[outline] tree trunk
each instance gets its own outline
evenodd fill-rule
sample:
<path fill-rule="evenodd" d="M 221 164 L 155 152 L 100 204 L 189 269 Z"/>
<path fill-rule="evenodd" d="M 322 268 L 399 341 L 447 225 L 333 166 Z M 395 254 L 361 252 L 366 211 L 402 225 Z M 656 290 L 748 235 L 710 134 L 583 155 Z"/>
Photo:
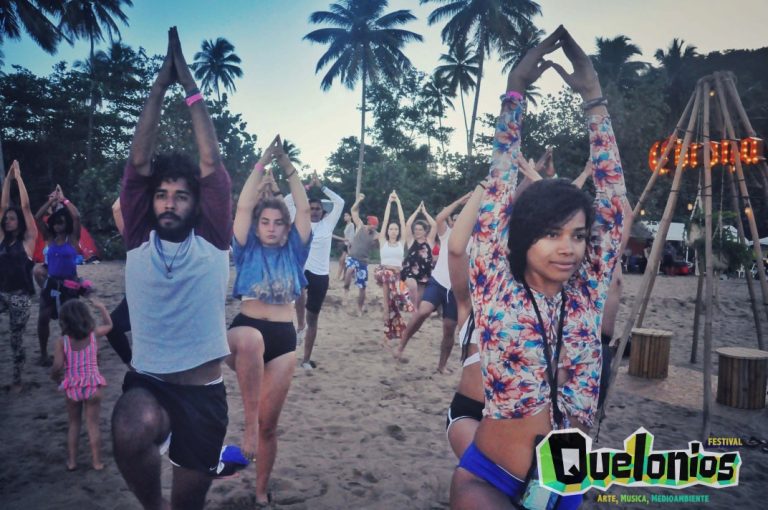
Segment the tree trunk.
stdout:
<path fill-rule="evenodd" d="M 439 118 L 439 127 L 440 129 L 439 138 L 442 154 L 442 162 L 445 174 L 447 174 L 448 168 L 447 170 L 446 153 L 444 144 L 442 118 L 442 114 Z"/>
<path fill-rule="evenodd" d="M 4 163 L 4 159 L 2 147 L 2 131 L 0 131 L 0 187 L 2 187 L 6 172 L 5 171 Z"/>
<path fill-rule="evenodd" d="M 358 166 L 356 179 L 355 200 L 361 192 L 362 173 L 364 160 L 365 144 L 365 125 L 366 103 L 366 74 L 364 69 L 362 76 L 362 98 L 361 121 L 361 131 L 359 153 Z"/>
<path fill-rule="evenodd" d="M 467 150 L 468 156 L 472 156 L 473 144 L 479 99 L 481 87 L 481 82 L 483 74 L 483 70 L 485 51 L 485 47 L 481 41 L 481 50 L 479 55 L 480 59 L 479 64 L 479 69 L 472 115 Z M 481 40 L 482 42 L 482 35 Z"/>
<path fill-rule="evenodd" d="M 467 122 L 465 107 L 463 95 L 463 92 L 460 91 L 460 96 L 462 108 L 463 117 L 465 128 L 465 136 L 467 143 L 468 151 L 467 155 L 469 156 L 472 153 L 469 150 L 470 143 L 469 142 L 469 128 Z"/>
<path fill-rule="evenodd" d="M 87 143 L 86 152 L 86 167 L 89 171 L 91 167 L 92 148 L 93 128 L 95 110 L 95 100 L 94 96 L 95 82 L 95 72 L 94 49 L 94 40 L 91 36 L 90 45 L 90 99 L 88 123 Z"/>

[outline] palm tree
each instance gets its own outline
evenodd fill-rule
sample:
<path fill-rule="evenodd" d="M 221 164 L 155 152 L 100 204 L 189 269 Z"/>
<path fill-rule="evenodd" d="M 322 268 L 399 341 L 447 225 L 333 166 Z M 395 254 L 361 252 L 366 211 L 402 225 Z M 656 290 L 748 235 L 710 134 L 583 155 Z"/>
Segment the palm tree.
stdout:
<path fill-rule="evenodd" d="M 602 80 L 615 83 L 621 90 L 626 90 L 634 84 L 641 73 L 650 66 L 643 62 L 629 61 L 633 56 L 642 54 L 640 48 L 631 42 L 627 36 L 620 35 L 612 39 L 599 37 L 596 39 L 597 53 L 592 58 L 596 71 Z"/>
<path fill-rule="evenodd" d="M 442 41 L 452 47 L 462 40 L 469 40 L 475 45 L 479 58 L 479 69 L 469 133 L 469 143 L 468 152 L 471 156 L 478 107 L 484 60 L 490 55 L 492 49 L 500 49 L 501 43 L 512 38 L 525 23 L 529 23 L 531 18 L 541 11 L 539 4 L 530 0 L 420 0 L 421 4 L 432 2 L 447 4 L 437 8 L 428 16 L 430 26 L 446 18 L 450 18 L 441 31 Z"/>
<path fill-rule="evenodd" d="M 237 64 L 241 64 L 241 58 L 234 53 L 234 47 L 227 39 L 220 37 L 215 40 L 203 40 L 201 51 L 194 54 L 194 62 L 191 66 L 195 73 L 195 78 L 201 81 L 201 85 L 207 92 L 216 91 L 218 101 L 221 101 L 220 87 L 230 91 L 235 91 L 234 78 L 241 78 L 244 74 Z"/>
<path fill-rule="evenodd" d="M 331 27 L 314 30 L 303 38 L 314 43 L 328 44 L 328 49 L 317 62 L 316 73 L 331 64 L 321 83 L 321 89 L 328 91 L 336 79 L 352 90 L 360 79 L 362 83 L 361 131 L 356 188 L 356 195 L 360 193 L 361 187 L 365 145 L 366 86 L 368 81 L 375 82 L 382 76 L 388 79 L 394 79 L 400 70 L 411 67 L 410 61 L 401 50 L 407 42 L 424 40 L 421 35 L 397 27 L 416 19 L 410 10 L 399 10 L 384 14 L 388 0 L 341 0 L 329 6 L 329 11 L 316 11 L 311 14 L 309 21 L 314 24 L 328 23 Z"/>
<path fill-rule="evenodd" d="M 461 39 L 450 49 L 448 54 L 442 54 L 438 60 L 445 63 L 437 67 L 434 73 L 447 81 L 450 92 L 454 96 L 458 93 L 461 101 L 462 111 L 465 128 L 465 134 L 467 142 L 467 154 L 471 155 L 471 143 L 464 101 L 464 94 L 475 89 L 480 70 L 479 66 L 480 58 L 477 54 L 471 52 L 465 40 Z"/>
<path fill-rule="evenodd" d="M 21 28 L 25 31 L 30 38 L 47 53 L 55 54 L 60 37 L 60 33 L 56 26 L 47 16 L 56 14 L 60 8 L 61 1 L 19 0 L 0 0 L 0 44 L 4 43 L 5 39 L 17 40 L 21 39 Z"/>
<path fill-rule="evenodd" d="M 519 31 L 511 39 L 502 42 L 500 53 L 501 60 L 505 63 L 502 71 L 506 73 L 517 65 L 526 53 L 531 49 L 537 46 L 545 35 L 545 32 L 529 22 L 523 22 Z"/>
<path fill-rule="evenodd" d="M 287 139 L 283 139 L 283 152 L 287 155 L 289 159 L 292 163 L 300 166 L 302 162 L 299 157 L 302 151 L 292 142 Z"/>
<path fill-rule="evenodd" d="M 440 133 L 437 137 L 440 143 L 443 157 L 443 166 L 446 167 L 444 142 L 442 119 L 445 115 L 445 107 L 454 108 L 451 98 L 453 95 L 448 80 L 444 77 L 434 73 L 431 78 L 423 85 L 421 92 L 421 96 L 428 116 L 437 117 L 440 129 Z M 429 146 L 429 138 L 430 130 L 428 126 L 427 131 Z"/>
<path fill-rule="evenodd" d="M 56 13 L 59 2 L 48 0 L 42 2 L 38 0 L 0 0 L 0 46 L 6 39 L 13 40 L 21 39 L 22 28 L 33 41 L 45 51 L 51 54 L 55 53 L 60 39 L 59 31 L 47 15 Z M 5 174 L 4 162 L 2 150 L 2 138 L 0 135 L 0 185 L 2 185 Z M 0 51 L 0 63 L 3 57 Z"/>
<path fill-rule="evenodd" d="M 657 49 L 654 56 L 657 61 L 661 66 L 666 76 L 666 89 L 667 101 L 670 108 L 670 113 L 673 117 L 680 114 L 685 98 L 690 92 L 683 87 L 684 75 L 686 68 L 698 55 L 696 46 L 690 45 L 685 46 L 685 40 L 674 38 L 671 42 L 666 52 L 661 49 Z"/>
<path fill-rule="evenodd" d="M 103 26 L 106 30 L 111 42 L 114 38 L 112 34 L 120 35 L 116 19 L 128 26 L 128 17 L 122 10 L 123 6 L 129 7 L 133 5 L 131 0 L 67 0 L 63 5 L 60 11 L 60 17 L 59 28 L 71 43 L 75 39 L 88 39 L 90 43 L 89 60 L 94 63 L 95 43 L 104 41 Z M 95 91 L 96 85 L 95 75 L 96 65 L 91 65 L 90 101 L 86 155 L 86 166 L 89 170 L 91 165 L 93 125 L 96 103 Z"/>

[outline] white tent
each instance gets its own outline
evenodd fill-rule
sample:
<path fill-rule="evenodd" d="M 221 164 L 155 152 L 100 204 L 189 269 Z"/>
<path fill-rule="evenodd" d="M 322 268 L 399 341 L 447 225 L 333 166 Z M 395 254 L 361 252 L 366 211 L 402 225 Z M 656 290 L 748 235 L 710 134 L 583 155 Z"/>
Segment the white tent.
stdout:
<path fill-rule="evenodd" d="M 666 239 L 668 241 L 685 242 L 685 225 L 682 223 L 671 222 L 670 224 Z M 658 231 L 659 223 L 654 221 L 643 221 L 644 226 L 653 233 L 655 238 Z"/>
<path fill-rule="evenodd" d="M 768 246 L 768 237 L 765 237 L 760 239 L 760 245 L 763 246 Z M 755 242 L 750 240 L 746 242 L 749 246 L 753 246 Z"/>

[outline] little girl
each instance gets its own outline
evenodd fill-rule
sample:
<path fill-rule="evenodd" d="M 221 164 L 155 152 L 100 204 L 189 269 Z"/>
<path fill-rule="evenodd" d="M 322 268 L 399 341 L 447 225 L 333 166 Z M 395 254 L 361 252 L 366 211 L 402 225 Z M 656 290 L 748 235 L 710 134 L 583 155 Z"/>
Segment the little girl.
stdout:
<path fill-rule="evenodd" d="M 101 461 L 101 440 L 99 424 L 99 418 L 102 395 L 100 387 L 107 384 L 99 370 L 97 356 L 98 351 L 97 338 L 105 335 L 113 328 L 110 316 L 103 303 L 94 301 L 92 304 L 100 311 L 103 325 L 97 327 L 85 303 L 79 300 L 71 300 L 62 305 L 60 312 L 60 326 L 63 336 L 56 342 L 51 378 L 60 383 L 59 389 L 65 392 L 68 413 L 67 460 L 67 470 L 72 471 L 77 468 L 77 453 L 81 422 L 82 407 L 84 403 L 87 430 L 91 448 L 93 469 L 102 470 L 105 466 Z"/>

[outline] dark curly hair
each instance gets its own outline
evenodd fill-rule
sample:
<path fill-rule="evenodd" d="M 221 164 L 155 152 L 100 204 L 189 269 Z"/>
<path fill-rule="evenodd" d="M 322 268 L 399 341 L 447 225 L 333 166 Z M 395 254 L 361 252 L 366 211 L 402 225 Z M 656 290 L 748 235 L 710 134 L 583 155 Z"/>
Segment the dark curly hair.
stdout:
<path fill-rule="evenodd" d="M 195 204 L 199 203 L 200 187 L 200 168 L 192 159 L 185 155 L 177 152 L 165 154 L 157 154 L 152 161 L 151 166 L 151 178 L 149 191 L 152 195 L 159 186 L 165 181 L 175 181 L 179 179 L 185 180 L 195 200 Z"/>
<path fill-rule="evenodd" d="M 81 301 L 77 299 L 73 299 L 64 303 L 59 312 L 59 319 L 61 331 L 63 335 L 67 335 L 73 339 L 82 339 L 87 337 L 95 328 L 95 322 L 86 305 Z"/>
<path fill-rule="evenodd" d="M 7 237 L 12 233 L 8 231 L 6 227 L 6 220 L 8 213 L 12 211 L 16 213 L 18 226 L 14 234 L 17 240 L 23 240 L 26 233 L 27 227 L 23 212 L 19 207 L 13 206 L 7 209 L 3 215 L 0 225 L 5 236 Z"/>
<path fill-rule="evenodd" d="M 592 199 L 587 193 L 577 188 L 566 179 L 548 179 L 535 182 L 518 197 L 510 215 L 508 244 L 510 269 L 515 278 L 522 281 L 526 269 L 528 249 L 537 241 L 546 235 L 549 229 L 560 227 L 568 221 L 579 211 L 583 211 L 586 218 L 586 228 L 589 233 L 594 217 Z"/>
<path fill-rule="evenodd" d="M 66 207 L 61 207 L 48 217 L 47 222 L 46 220 L 48 230 L 50 235 L 53 236 L 55 235 L 54 226 L 59 220 L 62 216 L 64 218 L 66 223 L 65 232 L 67 235 L 71 235 L 74 230 L 74 222 L 72 216 L 69 211 Z"/>

